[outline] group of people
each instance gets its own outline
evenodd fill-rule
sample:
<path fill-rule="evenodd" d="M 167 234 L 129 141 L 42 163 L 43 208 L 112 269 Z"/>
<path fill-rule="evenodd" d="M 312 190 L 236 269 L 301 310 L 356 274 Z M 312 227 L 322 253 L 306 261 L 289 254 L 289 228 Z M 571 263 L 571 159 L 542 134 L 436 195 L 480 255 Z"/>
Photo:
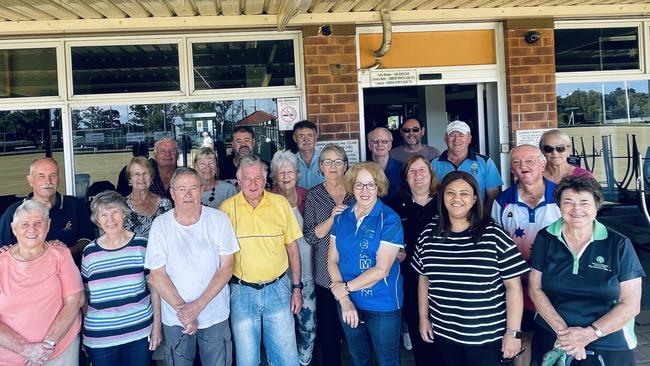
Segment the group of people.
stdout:
<path fill-rule="evenodd" d="M 400 335 L 410 333 L 416 365 L 544 365 L 575 358 L 582 365 L 634 365 L 633 317 L 639 312 L 643 270 L 628 238 L 600 224 L 595 216 L 603 201 L 602 190 L 589 171 L 567 164 L 572 141 L 559 129 L 544 133 L 538 146 L 520 145 L 510 151 L 510 167 L 516 183 L 501 193 L 502 180 L 492 159 L 469 150 L 472 138 L 469 126 L 460 120 L 449 123 L 444 134 L 447 150 L 442 152 L 421 142 L 426 128 L 411 117 L 399 127 L 405 144 L 392 150 L 392 133 L 383 127 L 368 132 L 369 161 L 350 165 L 345 150 L 334 143 L 316 151 L 317 127 L 307 120 L 293 126 L 298 152 L 277 151 L 269 165 L 254 154 L 255 134 L 244 126 L 234 130 L 232 153 L 223 160 L 207 145 L 196 152 L 192 168 L 175 166 L 178 152 L 174 139 L 156 141 L 153 158 L 133 157 L 124 170 L 130 192 L 105 191 L 94 197 L 89 209 L 76 198 L 58 194 L 59 168 L 55 160 L 40 157 L 31 164 L 27 178 L 33 193 L 7 210 L 0 220 L 0 238 L 3 244 L 17 243 L 0 254 L 0 365 L 78 365 L 80 343 L 94 365 L 147 365 L 152 357 L 171 365 L 193 365 L 197 356 L 203 365 L 257 366 L 264 356 L 271 365 L 341 365 L 342 341 L 346 344 L 354 366 L 400 365 Z M 317 343 L 319 362 L 313 360 Z"/>

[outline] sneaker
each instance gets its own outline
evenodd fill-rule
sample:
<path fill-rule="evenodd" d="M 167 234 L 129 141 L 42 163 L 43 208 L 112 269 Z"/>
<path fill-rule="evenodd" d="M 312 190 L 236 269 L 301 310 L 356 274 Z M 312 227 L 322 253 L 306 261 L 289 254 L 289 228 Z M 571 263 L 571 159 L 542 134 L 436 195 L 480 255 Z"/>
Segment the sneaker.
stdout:
<path fill-rule="evenodd" d="M 403 345 L 405 349 L 409 351 L 412 350 L 412 345 L 410 336 L 408 332 L 406 332 L 402 334 L 403 340 Z"/>

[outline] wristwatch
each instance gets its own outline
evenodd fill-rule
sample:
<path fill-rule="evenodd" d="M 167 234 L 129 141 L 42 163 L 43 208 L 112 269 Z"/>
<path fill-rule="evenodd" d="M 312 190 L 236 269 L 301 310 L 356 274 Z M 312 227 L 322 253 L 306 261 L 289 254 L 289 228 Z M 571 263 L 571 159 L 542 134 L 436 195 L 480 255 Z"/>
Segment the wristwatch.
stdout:
<path fill-rule="evenodd" d="M 298 289 L 302 290 L 304 286 L 302 282 L 297 283 L 299 284 L 292 284 L 291 286 L 292 290 L 294 289 Z"/>
<path fill-rule="evenodd" d="M 510 334 L 516 339 L 523 339 L 523 332 L 519 330 L 513 330 L 509 328 L 506 328 L 506 334 Z"/>
<path fill-rule="evenodd" d="M 352 292 L 349 287 L 348 284 L 348 282 L 345 282 L 345 289 L 348 294 L 350 294 Z"/>
<path fill-rule="evenodd" d="M 589 327 L 594 330 L 595 334 L 598 338 L 602 338 L 604 335 L 604 334 L 598 327 L 593 324 L 592 323 Z"/>
<path fill-rule="evenodd" d="M 43 342 L 45 344 L 50 348 L 54 348 L 56 344 L 55 341 L 47 339 L 44 339 Z"/>

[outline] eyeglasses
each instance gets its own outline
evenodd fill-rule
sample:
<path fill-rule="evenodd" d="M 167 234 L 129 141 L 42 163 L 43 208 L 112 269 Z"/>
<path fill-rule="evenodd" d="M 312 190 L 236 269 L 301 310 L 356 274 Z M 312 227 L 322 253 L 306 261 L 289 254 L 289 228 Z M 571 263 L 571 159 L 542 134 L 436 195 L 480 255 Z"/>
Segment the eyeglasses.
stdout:
<path fill-rule="evenodd" d="M 334 160 L 330 159 L 326 159 L 321 162 L 326 166 L 330 166 L 333 165 L 338 166 L 342 166 L 346 161 L 347 160 L 340 159 L 336 159 Z"/>
<path fill-rule="evenodd" d="M 354 190 L 360 191 L 364 189 L 366 189 L 369 191 L 375 191 L 377 188 L 376 184 L 374 182 L 370 182 L 366 184 L 364 184 L 360 182 L 356 182 L 353 186 Z"/>
<path fill-rule="evenodd" d="M 383 144 L 383 145 L 387 145 L 390 141 L 389 140 L 377 139 L 374 139 L 370 140 L 370 142 L 376 145 Z"/>
<path fill-rule="evenodd" d="M 558 153 L 562 153 L 566 151 L 567 149 L 567 145 L 561 144 L 559 145 L 554 146 L 548 145 L 543 145 L 542 148 L 543 152 L 546 153 L 552 153 L 554 150 L 558 152 Z"/>
<path fill-rule="evenodd" d="M 420 132 L 421 128 L 419 127 L 414 127 L 412 128 L 402 128 L 402 132 L 407 133 L 413 132 L 416 133 Z"/>

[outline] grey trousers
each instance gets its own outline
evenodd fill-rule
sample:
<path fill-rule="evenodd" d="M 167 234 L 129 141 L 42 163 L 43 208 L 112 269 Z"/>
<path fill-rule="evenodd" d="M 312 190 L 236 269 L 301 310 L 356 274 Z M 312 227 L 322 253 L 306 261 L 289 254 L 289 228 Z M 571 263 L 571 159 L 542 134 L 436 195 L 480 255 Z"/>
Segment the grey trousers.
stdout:
<path fill-rule="evenodd" d="M 196 348 L 197 344 L 202 365 L 207 366 L 231 366 L 232 362 L 232 339 L 228 319 L 207 328 L 200 329 L 193 335 L 183 334 L 181 326 L 168 326 L 163 324 L 163 332 L 165 340 L 164 358 L 166 365 L 181 366 L 192 366 L 196 355 Z"/>

